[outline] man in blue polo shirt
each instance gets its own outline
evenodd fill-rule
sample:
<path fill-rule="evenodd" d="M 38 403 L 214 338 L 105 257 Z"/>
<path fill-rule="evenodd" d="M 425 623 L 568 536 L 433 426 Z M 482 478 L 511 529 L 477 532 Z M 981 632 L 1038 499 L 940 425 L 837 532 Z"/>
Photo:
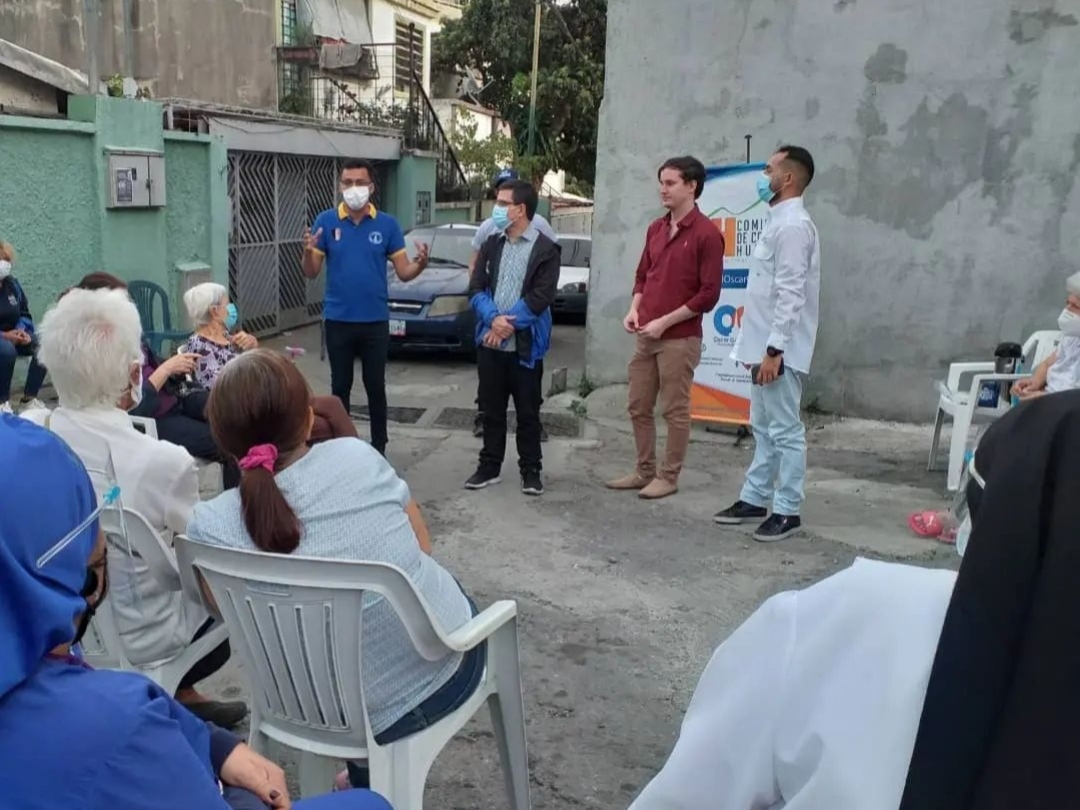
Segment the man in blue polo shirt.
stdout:
<path fill-rule="evenodd" d="M 326 348 L 330 363 L 332 392 L 349 412 L 355 360 L 359 356 L 363 383 L 368 401 L 372 446 L 384 455 L 388 439 L 385 376 L 390 338 L 386 262 L 392 262 L 397 276 L 403 281 L 410 281 L 422 273 L 428 263 L 428 245 L 420 243 L 415 261 L 408 258 L 401 228 L 392 216 L 376 210 L 370 199 L 375 183 L 374 167 L 366 160 L 345 161 L 341 177 L 342 202 L 337 208 L 323 211 L 316 219 L 313 227 L 305 230 L 302 269 L 307 278 L 316 278 L 326 261 L 327 275 L 324 309 Z"/>

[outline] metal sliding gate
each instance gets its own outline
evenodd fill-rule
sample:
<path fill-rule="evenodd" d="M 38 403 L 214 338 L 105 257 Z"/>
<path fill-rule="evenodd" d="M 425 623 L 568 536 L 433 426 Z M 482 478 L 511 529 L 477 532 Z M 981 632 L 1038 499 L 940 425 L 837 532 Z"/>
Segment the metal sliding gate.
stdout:
<path fill-rule="evenodd" d="M 312 224 L 320 212 L 336 205 L 341 161 L 337 158 L 256 152 L 230 151 L 228 158 L 228 181 L 232 215 L 229 244 L 229 296 L 238 307 L 244 330 L 259 336 L 274 334 L 318 321 L 321 317 L 325 285 L 325 273 L 314 280 L 305 279 L 301 267 L 304 229 Z M 377 190 L 385 179 L 385 171 L 379 171 Z"/>

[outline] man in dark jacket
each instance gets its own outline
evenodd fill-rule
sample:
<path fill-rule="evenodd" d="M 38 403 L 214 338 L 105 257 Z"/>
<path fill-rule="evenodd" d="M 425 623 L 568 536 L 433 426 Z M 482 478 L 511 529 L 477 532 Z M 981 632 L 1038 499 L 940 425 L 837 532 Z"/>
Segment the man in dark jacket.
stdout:
<path fill-rule="evenodd" d="M 466 482 L 466 488 L 478 490 L 499 482 L 506 446 L 508 401 L 513 397 L 517 420 L 517 444 L 523 493 L 536 496 L 543 494 L 540 408 L 542 397 L 543 359 L 550 345 L 552 318 L 550 308 L 556 293 L 560 268 L 559 246 L 538 231 L 533 222 L 538 202 L 537 191 L 528 183 L 520 180 L 504 183 L 499 189 L 493 216 L 498 232 L 487 240 L 480 249 L 470 280 L 469 294 L 477 319 L 478 366 L 481 410 L 484 415 L 483 447 L 477 472 Z"/>

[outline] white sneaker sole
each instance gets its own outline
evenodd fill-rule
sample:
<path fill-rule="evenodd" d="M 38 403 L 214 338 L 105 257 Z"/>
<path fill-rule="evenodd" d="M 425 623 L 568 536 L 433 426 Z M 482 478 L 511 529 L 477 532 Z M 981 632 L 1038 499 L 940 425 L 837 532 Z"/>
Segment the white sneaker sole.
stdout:
<path fill-rule="evenodd" d="M 486 488 L 490 486 L 496 485 L 502 482 L 502 477 L 497 477 L 479 484 L 467 483 L 465 485 L 465 489 L 472 491 L 478 491 Z"/>
<path fill-rule="evenodd" d="M 800 536 L 803 532 L 803 527 L 800 526 L 781 535 L 771 536 L 766 536 L 755 533 L 752 538 L 759 543 L 770 543 L 781 542 L 793 537 Z"/>

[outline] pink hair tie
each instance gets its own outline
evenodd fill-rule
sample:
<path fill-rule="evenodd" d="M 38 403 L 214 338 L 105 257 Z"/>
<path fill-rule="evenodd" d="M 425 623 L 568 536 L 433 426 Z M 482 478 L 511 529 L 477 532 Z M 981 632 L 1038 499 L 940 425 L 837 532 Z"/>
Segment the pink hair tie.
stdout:
<path fill-rule="evenodd" d="M 279 455 L 278 449 L 272 444 L 260 444 L 250 448 L 245 456 L 239 461 L 239 465 L 242 470 L 249 470 L 263 468 L 272 474 Z"/>

